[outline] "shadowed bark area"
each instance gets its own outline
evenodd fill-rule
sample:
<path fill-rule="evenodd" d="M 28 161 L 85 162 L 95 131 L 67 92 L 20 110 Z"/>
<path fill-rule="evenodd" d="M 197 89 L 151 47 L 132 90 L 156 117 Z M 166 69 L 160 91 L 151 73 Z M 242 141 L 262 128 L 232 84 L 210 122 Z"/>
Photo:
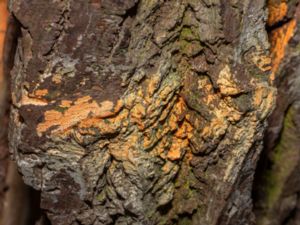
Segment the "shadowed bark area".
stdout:
<path fill-rule="evenodd" d="M 5 182 L 7 167 L 8 148 L 7 143 L 7 124 L 8 126 L 7 110 L 6 93 L 7 95 L 4 77 L 3 64 L 3 53 L 4 39 L 6 28 L 7 11 L 6 10 L 6 1 L 2 0 L 0 2 L 0 59 L 0 219 L 2 216 L 3 200 L 4 196 L 5 186 Z"/>
<path fill-rule="evenodd" d="M 0 225 L 33 225 L 40 215 L 39 202 L 37 198 L 39 194 L 27 186 L 26 186 L 17 170 L 15 162 L 13 162 L 9 159 L 8 150 L 8 130 L 9 116 L 10 96 L 9 91 L 10 77 L 9 73 L 13 66 L 14 57 L 19 28 L 12 17 L 8 13 L 6 1 L 2 0 L 0 2 L 0 81 Z"/>
<path fill-rule="evenodd" d="M 299 178 L 300 168 L 300 117 L 300 107 L 299 103 L 300 97 L 300 69 L 299 65 L 300 61 L 300 32 L 299 28 L 300 10 L 299 1 L 268 1 L 272 6 L 273 10 L 270 10 L 269 24 L 269 31 L 272 47 L 271 51 L 275 64 L 278 58 L 281 58 L 276 66 L 276 70 L 274 74 L 275 84 L 278 89 L 278 93 L 276 103 L 276 107 L 269 119 L 269 124 L 266 132 L 264 150 L 258 165 L 256 179 L 254 185 L 255 212 L 256 212 L 258 225 L 295 225 L 299 224 L 300 218 L 300 182 Z M 273 18 L 277 18 L 275 22 Z"/>
<path fill-rule="evenodd" d="M 10 9 L 20 26 L 21 33 L 18 43 L 12 75 L 12 100 L 10 136 L 10 148 L 26 183 L 41 191 L 41 204 L 53 224 L 149 224 L 240 225 L 255 224 L 252 209 L 251 189 L 257 160 L 262 147 L 263 132 L 266 126 L 266 119 L 273 107 L 275 99 L 275 90 L 271 85 L 273 77 L 267 32 L 265 28 L 267 18 L 265 0 L 202 0 L 173 0 L 167 1 L 151 0 L 64 0 L 60 1 L 22 0 L 10 0 Z"/>

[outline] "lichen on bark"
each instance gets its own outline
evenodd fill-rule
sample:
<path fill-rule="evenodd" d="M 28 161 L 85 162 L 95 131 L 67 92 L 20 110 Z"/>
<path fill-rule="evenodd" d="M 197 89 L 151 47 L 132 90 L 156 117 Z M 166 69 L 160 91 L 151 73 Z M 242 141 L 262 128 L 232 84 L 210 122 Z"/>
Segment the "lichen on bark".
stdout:
<path fill-rule="evenodd" d="M 12 72 L 12 95 L 13 105 L 11 111 L 10 147 L 26 183 L 41 191 L 42 195 L 41 205 L 46 211 L 53 224 L 238 224 L 252 224 L 251 185 L 255 166 L 260 150 L 266 119 L 274 104 L 275 89 L 270 84 L 270 69 L 269 44 L 265 26 L 266 21 L 265 0 L 226 1 L 222 0 L 205 1 L 181 0 L 161 1 L 157 0 L 91 1 L 82 0 L 44 1 L 11 0 L 9 8 L 20 24 L 22 34 L 19 39 L 14 68 Z"/>

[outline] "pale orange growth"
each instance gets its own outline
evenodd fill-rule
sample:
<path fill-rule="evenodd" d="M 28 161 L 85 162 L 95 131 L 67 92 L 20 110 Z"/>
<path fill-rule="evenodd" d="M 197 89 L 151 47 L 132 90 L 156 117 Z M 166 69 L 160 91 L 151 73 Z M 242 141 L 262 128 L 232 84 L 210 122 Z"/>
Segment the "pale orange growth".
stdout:
<path fill-rule="evenodd" d="M 178 129 L 174 135 L 178 138 L 183 139 L 188 138 L 186 139 L 190 139 L 192 134 L 193 128 L 187 121 L 184 121 L 180 128 Z"/>
<path fill-rule="evenodd" d="M 184 119 L 184 120 L 180 126 L 179 125 L 179 121 L 185 118 L 185 115 L 187 111 L 187 107 L 182 97 L 179 97 L 179 98 L 175 105 L 169 118 L 168 125 L 168 129 L 169 127 L 170 131 L 175 131 L 174 135 L 172 139 L 172 143 L 168 152 L 166 157 L 170 160 L 179 160 L 183 156 L 184 152 L 188 147 L 190 138 L 193 136 L 193 128 L 189 122 L 188 122 Z M 164 157 L 164 154 L 160 156 Z"/>
<path fill-rule="evenodd" d="M 148 132 L 144 132 L 143 143 L 143 148 L 149 148 L 155 141 L 159 141 L 158 142 L 154 149 L 151 151 L 151 155 L 156 157 L 158 156 L 164 159 L 167 159 L 172 161 L 181 159 L 185 155 L 185 151 L 189 149 L 188 147 L 190 138 L 193 136 L 193 128 L 189 122 L 185 119 L 187 111 L 187 107 L 182 97 L 178 97 L 177 99 L 173 99 L 176 101 L 173 107 L 173 104 L 171 104 L 165 109 L 160 118 L 153 126 L 157 127 L 162 120 L 166 120 L 161 128 L 157 130 L 154 135 L 150 129 Z M 164 112 L 167 111 L 168 113 Z"/>
<path fill-rule="evenodd" d="M 272 69 L 272 60 L 270 56 L 262 55 L 264 54 L 255 54 L 257 55 L 253 55 L 252 58 L 253 62 L 260 70 L 264 72 L 271 71 Z"/>
<path fill-rule="evenodd" d="M 28 97 L 27 95 L 23 95 L 21 101 L 21 105 L 29 105 L 44 106 L 48 104 L 48 101 L 44 100 L 45 99 L 36 98 Z"/>
<path fill-rule="evenodd" d="M 209 92 L 211 92 L 213 89 L 213 87 L 211 83 L 208 79 L 209 78 L 204 77 L 206 78 L 200 79 L 198 81 L 198 87 L 201 91 L 203 89 Z"/>
<path fill-rule="evenodd" d="M 62 100 L 60 106 L 60 107 L 64 107 L 62 108 L 66 107 L 70 107 L 72 105 L 72 101 L 68 100 Z"/>
<path fill-rule="evenodd" d="M 167 161 L 162 168 L 162 171 L 167 174 L 174 168 L 174 164 L 170 162 Z"/>
<path fill-rule="evenodd" d="M 52 81 L 56 84 L 60 84 L 62 80 L 62 76 L 60 74 L 56 74 L 52 77 Z"/>
<path fill-rule="evenodd" d="M 22 105 L 29 105 L 44 106 L 48 104 L 48 101 L 44 99 L 41 98 L 42 95 L 38 96 L 39 95 L 30 95 L 24 88 L 22 91 L 22 95 L 20 103 Z M 14 103 L 16 104 L 16 99 L 14 93 L 12 98 Z M 40 94 L 45 94 L 46 92 L 48 93 L 47 89 L 45 92 L 45 90 L 37 93 Z"/>
<path fill-rule="evenodd" d="M 179 96 L 178 101 L 175 105 L 174 108 L 174 113 L 179 116 L 183 115 L 187 111 L 187 107 L 182 97 L 180 97 Z"/>
<path fill-rule="evenodd" d="M 84 97 L 80 98 L 72 105 L 64 111 L 62 112 L 55 110 L 49 110 L 44 113 L 44 122 L 38 124 L 37 128 L 37 132 L 40 134 L 46 131 L 52 127 L 57 126 L 56 131 L 63 131 L 70 127 L 87 118 L 90 116 L 93 117 L 103 118 L 114 115 L 116 110 L 114 108 L 114 104 L 110 101 L 104 101 L 99 104 L 89 96 Z"/>
<path fill-rule="evenodd" d="M 169 160 L 174 161 L 180 159 L 182 155 L 182 150 L 181 152 L 180 146 L 174 145 L 172 145 L 171 148 L 172 149 L 168 152 L 167 157 Z"/>
<path fill-rule="evenodd" d="M 253 104 L 257 107 L 259 107 L 262 103 L 263 100 L 265 96 L 264 95 L 265 90 L 261 88 L 258 88 L 255 92 L 254 96 L 253 97 Z"/>
<path fill-rule="evenodd" d="M 34 93 L 36 97 L 42 97 L 48 94 L 48 90 L 46 89 L 39 89 L 41 90 L 36 90 Z"/>
<path fill-rule="evenodd" d="M 173 106 L 172 102 L 173 103 L 172 101 L 171 103 L 169 103 L 165 109 L 166 110 L 163 110 L 158 121 L 164 121 L 167 117 L 168 116 L 170 111 L 172 110 Z"/>
<path fill-rule="evenodd" d="M 142 129 L 144 128 L 143 119 L 144 119 L 146 114 L 146 110 L 145 105 L 144 107 L 141 103 L 137 103 L 132 109 L 131 111 L 131 115 L 132 121 L 138 124 L 139 129 L 143 130 Z"/>
<path fill-rule="evenodd" d="M 148 90 L 147 92 L 150 98 L 151 97 L 152 97 L 155 92 L 160 81 L 160 79 L 159 74 L 155 74 L 149 82 L 148 86 Z"/>
<path fill-rule="evenodd" d="M 175 131 L 179 129 L 178 126 L 180 118 L 182 118 L 184 117 L 187 110 L 187 107 L 182 97 L 179 97 L 178 100 L 174 106 L 174 107 L 171 114 L 170 115 L 168 122 L 168 129 L 169 127 L 171 131 Z M 181 129 L 184 128 L 186 127 L 181 127 Z"/>
<path fill-rule="evenodd" d="M 264 119 L 268 114 L 270 110 L 275 104 L 275 100 L 276 100 L 274 91 L 272 91 L 264 86 L 260 85 L 261 86 L 258 86 L 253 97 L 253 104 L 258 109 L 260 119 Z"/>
<path fill-rule="evenodd" d="M 219 136 L 222 132 L 223 131 L 219 128 L 222 128 L 226 126 L 225 123 L 224 117 L 219 118 L 215 117 L 217 118 L 213 118 L 211 122 L 205 127 L 204 128 L 202 132 L 203 137 L 208 137 Z"/>
<path fill-rule="evenodd" d="M 95 133 L 95 127 L 100 135 L 112 134 L 116 133 L 118 129 L 120 129 L 122 125 L 124 125 L 128 117 L 128 110 L 122 110 L 118 115 L 111 118 L 105 118 L 107 119 L 99 118 L 88 118 L 81 121 L 78 125 L 79 132 L 83 135 L 86 134 L 94 135 Z M 82 138 L 78 137 L 79 141 Z"/>
<path fill-rule="evenodd" d="M 173 131 L 177 129 L 178 125 L 178 118 L 173 112 L 170 116 L 168 123 L 170 130 L 171 130 Z"/>
<path fill-rule="evenodd" d="M 288 11 L 288 7 L 286 1 L 287 0 L 283 0 L 280 2 L 277 0 L 269 0 L 268 7 L 269 11 L 269 15 L 267 24 L 270 26 L 271 26 L 277 23 L 282 20 L 283 20 L 286 15 Z"/>
<path fill-rule="evenodd" d="M 270 34 L 271 48 L 271 56 L 273 60 L 273 65 L 271 78 L 269 79 L 274 80 L 275 78 L 275 74 L 278 69 L 281 62 L 285 55 L 285 50 L 291 38 L 293 37 L 296 25 L 296 20 L 294 19 L 289 22 L 283 26 L 275 30 Z"/>
<path fill-rule="evenodd" d="M 151 135 L 148 134 L 150 133 L 145 133 L 145 135 L 143 141 L 143 147 L 146 148 L 150 147 L 152 143 L 152 139 Z"/>
<path fill-rule="evenodd" d="M 294 35 L 294 31 L 296 26 L 296 20 L 294 19 L 268 34 L 270 37 L 271 47 L 272 69 L 271 68 L 272 73 L 269 80 L 273 81 L 275 79 L 275 75 L 283 58 L 284 58 L 286 46 L 287 46 L 289 41 L 292 37 Z M 288 6 L 285 0 L 277 1 L 279 0 L 269 0 L 268 4 L 269 12 L 269 16 L 267 24 L 271 26 L 283 20 L 287 14 L 288 10 Z"/>
<path fill-rule="evenodd" d="M 217 83 L 219 86 L 221 94 L 228 95 L 233 95 L 237 94 L 241 92 L 238 86 L 234 80 L 230 70 L 230 68 L 227 64 L 220 73 L 218 78 Z"/>
<path fill-rule="evenodd" d="M 189 141 L 186 139 L 182 140 L 175 137 L 174 136 L 170 149 L 167 154 L 167 158 L 171 160 L 172 161 L 181 159 L 184 153 L 184 150 L 188 147 Z"/>
<path fill-rule="evenodd" d="M 216 95 L 213 91 L 213 87 L 211 83 L 207 77 L 198 80 L 198 88 L 201 92 L 205 92 L 206 97 L 202 100 L 208 105 L 212 103 L 214 101 L 218 99 L 218 95 Z"/>
<path fill-rule="evenodd" d="M 130 161 L 138 157 L 134 157 L 134 155 L 138 155 L 134 146 L 138 141 L 138 136 L 136 135 L 131 135 L 127 137 L 126 140 L 117 140 L 114 142 L 109 144 L 109 151 L 112 156 L 116 159 L 122 161 Z M 122 143 L 121 145 L 119 144 Z"/>
<path fill-rule="evenodd" d="M 173 138 L 172 144 L 169 151 L 168 150 L 167 158 L 171 160 L 172 161 L 181 159 L 182 155 L 183 157 L 184 150 L 188 145 L 188 140 L 182 140 L 177 138 Z"/>
<path fill-rule="evenodd" d="M 126 142 L 127 143 L 122 143 L 122 147 L 120 144 L 121 143 L 113 143 L 109 145 L 109 151 L 112 156 L 116 159 L 120 161 L 127 161 L 129 157 L 129 151 L 131 148 L 132 147 L 130 143 Z M 131 138 L 130 140 L 136 141 Z M 131 137 L 133 137 L 132 135 Z"/>
<path fill-rule="evenodd" d="M 136 98 L 136 96 L 132 93 L 130 94 L 129 95 L 125 97 L 124 101 L 124 105 L 127 109 L 131 109 L 134 105 Z"/>

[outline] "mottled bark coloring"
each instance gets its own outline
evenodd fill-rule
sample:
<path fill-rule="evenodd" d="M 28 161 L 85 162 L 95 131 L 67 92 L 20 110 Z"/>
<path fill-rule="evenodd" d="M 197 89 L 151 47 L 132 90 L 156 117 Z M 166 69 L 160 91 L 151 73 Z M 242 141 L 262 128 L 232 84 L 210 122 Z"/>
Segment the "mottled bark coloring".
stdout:
<path fill-rule="evenodd" d="M 78 224 L 147 224 L 242 225 L 253 224 L 251 193 L 255 165 L 260 152 L 266 119 L 274 105 L 275 88 L 271 86 L 271 73 L 268 36 L 265 27 L 267 17 L 265 0 L 244 0 L 240 1 L 206 0 L 201 1 L 189 0 L 107 0 L 97 1 L 75 0 L 50 1 L 40 0 L 10 0 L 10 10 L 20 24 L 22 34 L 19 39 L 12 76 L 12 98 L 10 140 L 10 147 L 26 183 L 41 191 L 42 195 L 41 204 L 53 224 L 71 225 Z"/>

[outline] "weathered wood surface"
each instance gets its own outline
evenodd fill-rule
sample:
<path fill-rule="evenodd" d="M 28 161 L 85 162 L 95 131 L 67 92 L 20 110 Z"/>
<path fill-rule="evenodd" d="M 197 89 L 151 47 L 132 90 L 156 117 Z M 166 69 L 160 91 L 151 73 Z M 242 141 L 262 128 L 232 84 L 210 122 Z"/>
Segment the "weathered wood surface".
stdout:
<path fill-rule="evenodd" d="M 252 209 L 251 189 L 256 165 L 262 146 L 263 133 L 266 126 L 266 119 L 275 104 L 275 89 L 272 85 L 276 71 L 272 70 L 269 52 L 270 45 L 265 27 L 267 19 L 265 0 L 172 0 L 168 1 L 154 0 L 65 0 L 61 1 L 31 0 L 10 0 L 10 9 L 20 26 L 21 34 L 19 38 L 12 75 L 12 98 L 10 140 L 10 148 L 26 183 L 41 191 L 42 195 L 41 205 L 46 211 L 53 224 L 183 224 L 208 225 L 225 224 L 240 225 L 255 224 Z"/>

